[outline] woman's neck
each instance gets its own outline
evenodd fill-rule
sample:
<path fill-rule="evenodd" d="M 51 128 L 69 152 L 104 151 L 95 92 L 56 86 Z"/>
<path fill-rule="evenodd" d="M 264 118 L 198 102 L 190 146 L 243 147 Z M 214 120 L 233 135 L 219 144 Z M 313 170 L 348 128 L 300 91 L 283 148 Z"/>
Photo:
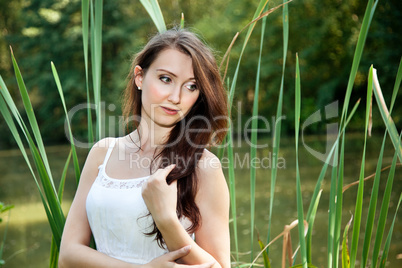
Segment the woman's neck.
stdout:
<path fill-rule="evenodd" d="M 136 131 L 136 140 L 138 140 L 142 150 L 145 151 L 154 151 L 156 148 L 165 143 L 172 128 L 163 127 L 151 122 L 144 122 L 142 119 Z"/>

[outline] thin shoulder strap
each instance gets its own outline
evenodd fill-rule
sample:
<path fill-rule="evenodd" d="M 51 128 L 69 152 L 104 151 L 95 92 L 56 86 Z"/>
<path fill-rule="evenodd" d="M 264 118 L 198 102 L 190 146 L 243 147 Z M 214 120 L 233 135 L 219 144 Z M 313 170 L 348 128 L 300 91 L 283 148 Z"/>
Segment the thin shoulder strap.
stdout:
<path fill-rule="evenodd" d="M 115 144 L 116 140 L 116 138 L 112 138 L 112 141 L 110 142 L 108 150 L 103 163 L 102 165 L 105 166 L 110 156 Z"/>

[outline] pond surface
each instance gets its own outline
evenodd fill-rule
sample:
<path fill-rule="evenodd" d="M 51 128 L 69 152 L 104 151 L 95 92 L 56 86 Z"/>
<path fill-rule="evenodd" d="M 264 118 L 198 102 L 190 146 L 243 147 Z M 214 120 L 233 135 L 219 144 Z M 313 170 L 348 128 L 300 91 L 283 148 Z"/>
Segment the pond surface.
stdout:
<path fill-rule="evenodd" d="M 15 205 L 11 212 L 7 237 L 3 258 L 6 262 L 5 267 L 29 267 L 36 268 L 48 267 L 51 233 L 41 201 L 34 181 L 19 151 L 15 150 L 0 151 L 0 201 Z M 293 139 L 282 139 L 279 155 L 282 160 L 278 174 L 275 191 L 275 200 L 272 215 L 272 222 L 271 239 L 279 234 L 285 226 L 297 218 L 295 183 L 295 162 L 294 143 Z M 239 160 L 235 173 L 236 177 L 237 213 L 240 260 L 246 262 L 250 262 L 250 182 L 249 175 L 250 171 L 246 165 L 241 166 L 242 161 L 247 158 L 249 148 L 242 141 L 241 146 L 235 146 L 234 150 Z M 255 238 L 259 232 L 262 241 L 266 244 L 267 229 L 269 217 L 270 179 L 272 159 L 271 146 L 258 150 L 258 157 L 264 161 L 257 170 L 256 193 Z M 323 191 L 315 222 L 313 236 L 313 256 L 314 264 L 318 267 L 326 267 L 327 230 L 329 189 L 330 185 L 328 172 L 322 186 Z M 306 151 L 305 147 L 300 144 L 299 161 L 305 213 L 306 213 L 317 178 L 322 166 L 322 162 L 318 160 Z M 347 139 L 345 169 L 345 185 L 358 180 L 361 160 L 363 142 L 360 136 L 352 135 Z M 399 212 L 395 226 L 387 267 L 402 267 L 402 213 Z M 57 186 L 64 163 L 69 151 L 69 146 L 46 147 L 53 174 Z M 365 176 L 374 173 L 382 137 L 378 135 L 369 139 L 367 148 L 366 171 Z M 353 186 L 345 192 L 344 196 L 342 232 L 355 208 L 357 186 Z M 401 167 L 397 167 L 395 175 L 393 191 L 388 215 L 387 234 L 389 224 L 393 217 L 398 199 L 402 189 L 402 178 Z M 76 187 L 72 164 L 69 170 L 63 201 L 64 212 L 68 211 Z M 282 242 L 281 238 L 270 247 L 270 254 L 272 267 L 281 267 Z M 323 150 L 324 144 L 323 137 L 306 137 L 306 144 L 319 151 Z M 365 183 L 364 195 L 365 197 L 363 206 L 367 209 L 372 186 L 372 179 Z M 388 143 L 383 166 L 391 164 L 393 154 L 392 144 Z M 385 188 L 388 171 L 384 171 L 381 180 L 379 200 L 382 200 L 382 194 Z M 367 210 L 363 211 L 360 240 L 362 246 Z M 3 214 L 3 221 L 0 225 L 0 237 L 2 237 L 8 216 Z M 79 158 L 82 167 L 88 150 L 79 150 Z M 292 230 L 292 239 L 295 249 L 298 238 L 296 230 Z M 259 249 L 254 238 L 254 257 Z M 232 237 L 232 250 L 234 250 L 234 241 Z M 381 203 L 376 206 L 378 211 Z"/>

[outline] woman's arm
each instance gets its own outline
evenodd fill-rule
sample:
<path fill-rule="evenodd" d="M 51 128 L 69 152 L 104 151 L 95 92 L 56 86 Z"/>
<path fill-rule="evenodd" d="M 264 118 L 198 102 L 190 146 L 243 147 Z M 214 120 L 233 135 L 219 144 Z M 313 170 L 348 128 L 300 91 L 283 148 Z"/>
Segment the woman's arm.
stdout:
<path fill-rule="evenodd" d="M 225 268 L 230 267 L 230 252 L 229 219 L 229 193 L 219 160 L 211 153 L 205 150 L 197 169 L 198 186 L 199 186 L 196 198 L 196 202 L 201 214 L 201 225 L 195 234 L 196 238 L 196 242 L 190 237 L 178 219 L 176 214 L 177 192 L 177 183 L 174 182 L 167 186 L 165 178 L 174 167 L 169 167 L 157 171 L 148 181 L 146 185 L 143 185 L 143 197 L 167 246 L 170 251 L 176 250 L 186 245 L 191 245 L 192 249 L 190 253 L 181 259 L 185 264 L 195 264 L 204 263 L 210 261 L 218 261 L 213 267 L 221 267 Z"/>
<path fill-rule="evenodd" d="M 98 166 L 101 165 L 110 143 L 110 139 L 103 139 L 93 146 L 89 153 L 82 171 L 79 185 L 69 212 L 63 232 L 60 250 L 59 261 L 59 267 L 136 267 L 110 257 L 95 250 L 89 247 L 91 235 L 90 227 L 87 219 L 86 208 L 86 199 L 89 191 L 98 173 Z"/>

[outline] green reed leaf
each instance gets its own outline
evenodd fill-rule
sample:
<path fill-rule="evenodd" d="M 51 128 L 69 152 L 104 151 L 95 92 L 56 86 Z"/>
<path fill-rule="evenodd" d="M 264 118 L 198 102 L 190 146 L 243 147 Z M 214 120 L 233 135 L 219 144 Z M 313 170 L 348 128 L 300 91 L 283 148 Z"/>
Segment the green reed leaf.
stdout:
<path fill-rule="evenodd" d="M 43 159 L 46 170 L 49 175 L 50 182 L 54 190 L 55 188 L 50 167 L 48 161 L 43 142 L 42 138 L 36 118 L 33 109 L 32 105 L 30 101 L 29 96 L 18 65 L 13 53 L 11 49 L 11 55 L 14 69 L 17 82 L 24 106 L 31 128 L 33 134 L 35 138 L 40 154 Z"/>
<path fill-rule="evenodd" d="M 373 251 L 372 256 L 371 267 L 376 267 L 380 253 L 380 249 L 381 245 L 388 213 L 391 195 L 392 193 L 392 189 L 398 153 L 395 151 L 391 167 L 389 171 L 386 187 L 384 192 L 382 204 L 381 206 L 379 219 L 377 227 Z M 400 147 L 402 132 L 398 140 L 398 145 Z"/>
<path fill-rule="evenodd" d="M 251 137 L 250 156 L 251 161 L 256 158 L 258 145 L 257 144 L 258 122 L 258 109 L 260 80 L 262 52 L 263 48 L 265 31 L 266 23 L 266 16 L 263 19 L 261 31 L 260 46 L 257 67 L 253 105 L 252 119 L 251 123 L 252 127 Z M 254 231 L 255 209 L 255 200 L 256 178 L 256 166 L 251 164 L 250 167 L 250 223 L 250 249 L 251 253 L 250 256 L 252 263 L 254 256 Z"/>
<path fill-rule="evenodd" d="M 96 112 L 96 124 L 97 132 L 96 139 L 99 140 L 102 138 L 102 124 L 101 99 L 101 78 L 102 56 L 102 35 L 103 13 L 103 0 L 95 1 L 94 10 L 94 19 L 91 21 L 93 22 L 91 26 L 93 30 L 92 32 L 94 37 L 93 40 L 93 51 L 92 55 L 94 64 L 92 65 L 94 86 L 93 88 L 94 92 L 94 101 Z"/>
<path fill-rule="evenodd" d="M 226 137 L 228 146 L 227 149 L 229 164 L 228 173 L 229 171 L 229 188 L 230 194 L 231 212 L 233 220 L 233 229 L 235 244 L 236 262 L 237 260 L 238 262 L 239 258 L 238 252 L 239 254 L 238 241 L 237 221 L 236 200 L 236 192 L 235 181 L 234 162 L 233 151 L 232 130 L 232 126 L 230 126 L 228 130 L 228 133 Z"/>
<path fill-rule="evenodd" d="M 267 252 L 264 250 L 265 246 L 261 240 L 259 239 L 258 238 L 258 243 L 260 247 L 260 249 L 264 252 L 262 253 L 264 262 L 264 268 L 271 268 L 270 262 Z"/>
<path fill-rule="evenodd" d="M 55 66 L 54 65 L 52 61 L 51 64 L 52 71 L 57 87 L 63 107 L 65 113 L 66 119 L 69 135 L 69 139 L 70 141 L 73 158 L 74 167 L 76 180 L 77 186 L 79 181 L 80 175 L 80 169 L 78 161 L 78 158 L 74 142 L 74 138 L 71 129 L 70 121 L 69 119 L 64 96 L 58 73 Z M 61 201 L 61 198 L 58 199 Z"/>
<path fill-rule="evenodd" d="M 374 3 L 374 0 L 369 0 L 367 5 L 363 19 L 362 25 L 360 30 L 358 39 L 353 59 L 351 71 L 349 77 L 344 102 L 341 119 L 341 126 L 347 114 L 351 94 L 355 78 L 356 78 L 357 72 L 360 62 L 364 47 L 368 32 L 374 12 L 378 3 L 378 0 Z"/>
<path fill-rule="evenodd" d="M 308 223 L 308 232 L 306 236 L 306 246 L 307 262 L 310 266 L 312 263 L 312 232 L 316 215 L 317 210 L 320 200 L 322 192 L 322 190 L 320 190 L 315 201 L 313 208 L 311 213 L 310 220 Z"/>
<path fill-rule="evenodd" d="M 380 268 L 384 268 L 385 267 L 388 254 L 391 242 L 392 235 L 397 214 L 400 205 L 402 200 L 402 195 L 401 193 L 397 206 L 392 223 L 386 240 L 382 255 L 379 265 Z"/>
<path fill-rule="evenodd" d="M 60 204 L 62 203 L 63 194 L 65 185 L 65 182 L 67 174 L 68 168 L 72 154 L 72 149 L 70 149 L 70 151 L 64 166 L 61 177 L 58 191 L 58 195 Z"/>
<path fill-rule="evenodd" d="M 342 246 L 342 268 L 350 268 L 350 257 L 348 247 L 348 232 L 353 219 L 353 215 L 347 224 L 344 231 Z"/>
<path fill-rule="evenodd" d="M 277 163 L 278 162 L 280 142 L 281 126 L 282 113 L 283 97 L 284 85 L 284 81 L 286 62 L 288 47 L 289 30 L 288 11 L 288 7 L 285 0 L 283 0 L 282 20 L 283 28 L 283 45 L 282 72 L 281 83 L 279 92 L 277 109 L 276 114 L 276 118 L 274 130 L 273 151 L 273 163 Z M 268 225 L 267 244 L 270 240 L 271 226 L 271 222 L 273 210 L 274 197 L 275 189 L 277 174 L 277 166 L 278 165 L 274 164 L 271 170 L 270 200 L 269 203 L 269 220 Z M 268 253 L 269 248 L 266 252 Z"/>
<path fill-rule="evenodd" d="M 82 4 L 81 8 L 82 12 L 82 29 L 83 43 L 84 61 L 85 71 L 86 83 L 87 109 L 87 115 L 88 137 L 88 143 L 92 145 L 94 141 L 93 137 L 92 112 L 90 107 L 91 101 L 91 97 L 89 88 L 88 53 L 89 31 L 89 0 L 82 0 Z"/>
<path fill-rule="evenodd" d="M 400 161 L 402 164 L 402 147 L 400 144 L 398 147 L 398 132 L 394 122 L 393 122 L 392 118 L 389 113 L 383 97 L 381 88 L 377 77 L 376 71 L 374 68 L 374 95 L 376 99 L 381 116 L 386 126 L 387 130 L 392 142 L 395 149 L 398 155 Z M 399 89 L 399 85 L 394 87 L 393 97 L 391 105 L 393 107 L 394 102 Z M 400 76 L 399 72 L 401 72 L 399 69 L 398 74 Z M 397 81 L 396 85 L 399 82 Z M 398 76 L 397 79 L 398 81 Z"/>
<path fill-rule="evenodd" d="M 390 108 L 390 114 L 391 114 L 393 109 L 397 94 L 399 90 L 401 84 L 402 78 L 402 58 L 401 58 L 397 73 L 392 96 Z"/>
<path fill-rule="evenodd" d="M 298 220 L 299 224 L 298 225 L 299 241 L 301 254 L 302 264 L 304 268 L 307 268 L 308 264 L 307 259 L 306 243 L 304 233 L 305 232 L 303 223 L 304 219 L 303 203 L 300 178 L 299 164 L 298 159 L 299 159 L 298 148 L 298 142 L 300 122 L 301 97 L 301 87 L 300 76 L 299 59 L 296 53 L 296 68 L 295 91 L 295 141 L 296 163 L 296 192 L 297 208 Z"/>
<path fill-rule="evenodd" d="M 153 21 L 155 25 L 160 33 L 166 31 L 166 26 L 158 1 L 154 0 L 140 0 L 141 3 L 144 7 Z"/>
<path fill-rule="evenodd" d="M 376 208 L 378 197 L 379 187 L 380 183 L 381 171 L 383 159 L 383 154 L 387 135 L 387 131 L 385 131 L 383 140 L 377 164 L 375 176 L 373 183 L 372 191 L 370 196 L 370 200 L 366 225 L 362 253 L 362 267 L 366 267 L 370 246 L 370 245 L 376 212 Z"/>
<path fill-rule="evenodd" d="M 59 252 L 55 241 L 54 236 L 52 236 L 51 247 L 50 254 L 50 258 L 49 267 L 52 268 L 57 268 L 58 266 L 58 262 Z"/>
<path fill-rule="evenodd" d="M 356 200 L 356 204 L 354 218 L 352 238 L 350 255 L 351 257 L 351 268 L 355 267 L 355 262 L 357 253 L 359 238 L 360 233 L 361 219 L 363 204 L 364 179 L 365 159 L 367 141 L 367 137 L 371 104 L 372 93 L 373 89 L 373 66 L 371 66 L 369 73 L 367 90 L 366 105 L 365 131 L 364 145 L 359 180 L 358 190 Z"/>
<path fill-rule="evenodd" d="M 333 254 L 333 267 L 339 267 L 339 257 L 340 249 L 339 251 L 341 235 L 342 219 L 343 195 L 343 190 L 342 192 L 344 177 L 344 167 L 345 145 L 345 135 L 342 135 L 342 138 L 340 146 L 339 167 L 337 176 L 338 176 L 337 186 L 336 199 L 336 208 L 334 224 L 334 234 L 332 250 Z M 338 161 L 335 157 L 333 161 Z"/>

